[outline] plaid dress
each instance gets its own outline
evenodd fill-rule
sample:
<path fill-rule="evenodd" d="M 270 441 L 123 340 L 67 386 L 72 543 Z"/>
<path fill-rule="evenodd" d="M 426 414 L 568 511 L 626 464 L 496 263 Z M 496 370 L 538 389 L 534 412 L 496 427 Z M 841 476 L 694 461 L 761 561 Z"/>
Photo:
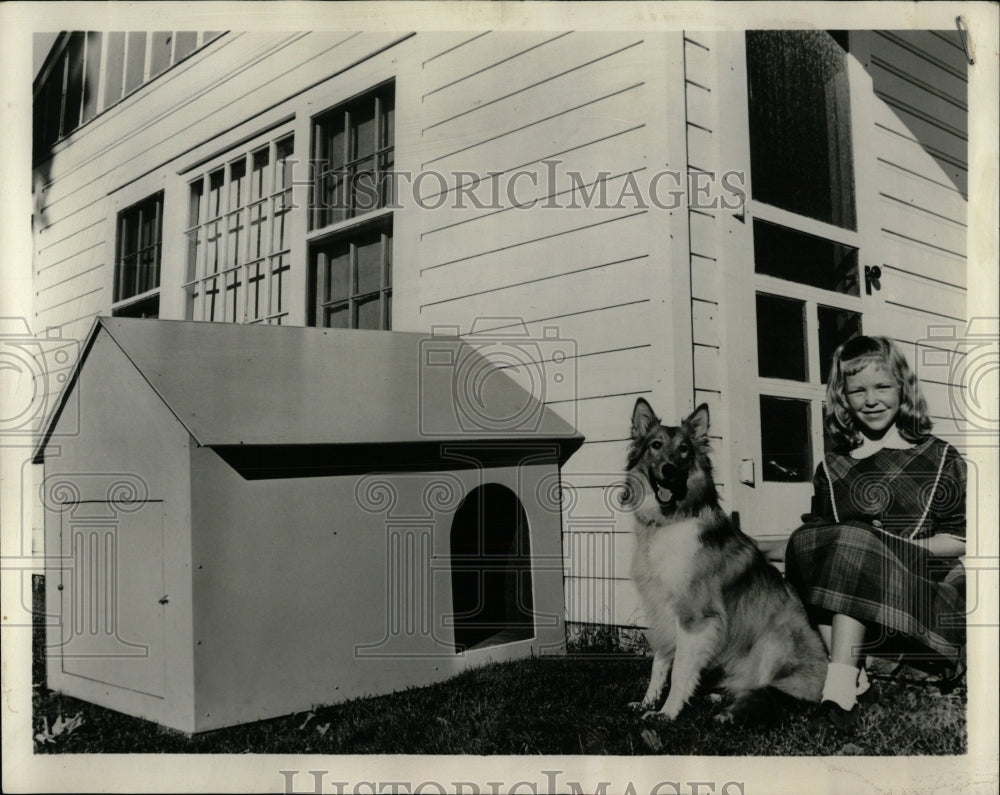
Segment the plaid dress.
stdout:
<path fill-rule="evenodd" d="M 908 652 L 913 659 L 953 663 L 960 657 L 965 640 L 965 603 L 964 570 L 959 559 L 936 557 L 905 539 L 925 539 L 941 532 L 965 539 L 966 464 L 955 448 L 934 436 L 907 450 L 884 448 L 862 460 L 845 453 L 828 453 L 815 475 L 812 512 L 802 518 L 806 523 L 791 535 L 786 552 L 786 575 L 813 616 L 819 623 L 829 623 L 831 614 L 842 613 L 869 625 L 865 653 Z"/>

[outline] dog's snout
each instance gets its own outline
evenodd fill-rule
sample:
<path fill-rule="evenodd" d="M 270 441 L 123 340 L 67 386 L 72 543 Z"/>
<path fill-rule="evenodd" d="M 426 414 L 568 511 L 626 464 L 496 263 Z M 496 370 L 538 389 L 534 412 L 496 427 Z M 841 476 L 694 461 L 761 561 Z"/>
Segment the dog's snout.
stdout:
<path fill-rule="evenodd" d="M 663 482 L 674 481 L 683 475 L 683 471 L 670 462 L 664 462 L 660 467 L 658 475 L 659 480 Z"/>

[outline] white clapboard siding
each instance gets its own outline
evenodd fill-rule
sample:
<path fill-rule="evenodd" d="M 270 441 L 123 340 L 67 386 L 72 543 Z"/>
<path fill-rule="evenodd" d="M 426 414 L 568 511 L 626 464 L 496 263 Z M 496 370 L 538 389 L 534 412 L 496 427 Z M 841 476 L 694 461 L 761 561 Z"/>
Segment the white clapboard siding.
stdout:
<path fill-rule="evenodd" d="M 565 96 L 577 81 L 585 81 L 597 87 L 604 81 L 611 80 L 629 51 L 642 43 L 641 35 L 633 33 L 605 36 L 597 43 L 588 34 L 550 33 L 541 46 L 530 46 L 520 53 L 478 72 L 469 72 L 467 76 L 443 88 L 430 85 L 436 76 L 423 70 L 428 91 L 422 98 L 424 139 L 440 136 L 447 139 L 474 119 L 477 126 L 498 127 L 519 117 L 524 112 L 525 106 Z M 521 34 L 502 33 L 491 36 L 508 42 L 512 50 L 519 50 L 529 43 Z M 585 57 L 581 58 L 581 46 L 586 48 Z"/>
<path fill-rule="evenodd" d="M 544 234 L 534 239 L 521 240 L 517 245 L 497 246 L 479 251 L 464 258 L 428 264 L 420 273 L 421 295 L 425 297 L 424 308 L 450 303 L 449 312 L 456 310 L 456 299 L 475 296 L 487 290 L 497 291 L 507 286 L 526 284 L 534 280 L 565 274 L 589 273 L 595 282 L 618 277 L 624 272 L 638 276 L 651 276 L 656 264 L 650 262 L 641 237 L 643 210 L 625 215 L 577 216 L 578 224 L 563 230 L 562 234 Z M 496 314 L 506 314 L 502 309 L 505 304 L 513 307 L 510 297 L 498 292 L 495 297 Z M 551 309 L 571 310 L 576 307 L 557 305 Z"/>
<path fill-rule="evenodd" d="M 875 183 L 878 192 L 879 248 L 883 268 L 880 295 L 884 302 L 881 311 L 865 315 L 867 333 L 884 333 L 898 340 L 920 379 L 937 434 L 957 434 L 964 422 L 960 404 L 965 389 L 956 360 L 960 360 L 967 315 L 967 62 L 956 33 L 891 31 L 873 34 L 870 70 L 874 100 Z"/>
<path fill-rule="evenodd" d="M 643 184 L 649 167 L 638 162 L 635 153 L 641 150 L 642 124 L 637 124 L 600 137 L 565 152 L 560 144 L 553 144 L 552 152 L 562 151 L 556 158 L 537 157 L 534 161 L 519 160 L 514 169 L 505 171 L 482 167 L 467 175 L 425 176 L 417 187 L 421 200 L 421 236 L 429 260 L 447 259 L 451 240 L 466 235 L 475 235 L 481 229 L 515 227 L 525 221 L 528 214 L 539 213 L 551 223 L 559 215 L 599 204 L 611 207 L 621 200 L 621 206 L 628 206 L 629 179 Z"/>
<path fill-rule="evenodd" d="M 959 267 L 954 268 L 952 278 L 956 283 L 964 285 L 966 279 L 964 261 L 967 249 L 967 227 L 960 223 L 945 219 L 938 214 L 906 202 L 888 198 L 882 195 L 879 204 L 879 223 L 884 233 L 894 235 L 902 239 L 910 239 L 938 251 L 953 253 L 959 261 Z M 906 267 L 906 263 L 899 263 L 899 267 Z"/>

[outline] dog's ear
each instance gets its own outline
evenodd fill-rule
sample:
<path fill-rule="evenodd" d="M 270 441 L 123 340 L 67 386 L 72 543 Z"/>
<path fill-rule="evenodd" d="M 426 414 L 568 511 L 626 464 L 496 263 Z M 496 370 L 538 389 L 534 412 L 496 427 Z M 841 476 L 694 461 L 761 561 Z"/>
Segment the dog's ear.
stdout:
<path fill-rule="evenodd" d="M 633 440 L 639 440 L 646 436 L 650 429 L 660 423 L 648 402 L 640 397 L 636 401 L 633 411 L 631 422 L 631 435 Z"/>
<path fill-rule="evenodd" d="M 691 434 L 695 441 L 701 443 L 707 443 L 708 439 L 708 433 L 710 422 L 708 405 L 704 403 L 697 407 L 694 411 L 684 422 L 690 429 Z"/>

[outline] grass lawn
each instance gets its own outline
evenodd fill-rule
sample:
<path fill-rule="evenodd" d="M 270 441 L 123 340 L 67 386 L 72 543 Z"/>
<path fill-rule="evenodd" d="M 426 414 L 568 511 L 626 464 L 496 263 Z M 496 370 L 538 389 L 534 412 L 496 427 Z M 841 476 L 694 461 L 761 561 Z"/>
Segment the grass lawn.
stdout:
<path fill-rule="evenodd" d="M 876 678 L 877 701 L 865 704 L 860 728 L 853 736 L 820 741 L 807 732 L 808 704 L 789 711 L 780 725 L 769 728 L 738 728 L 712 720 L 719 709 L 704 693 L 697 695 L 676 722 L 644 721 L 625 705 L 642 697 L 652 661 L 635 655 L 579 652 L 560 658 L 532 659 L 485 666 L 436 685 L 314 709 L 310 712 L 205 733 L 191 738 L 160 726 L 51 692 L 44 685 L 41 624 L 36 621 L 33 675 L 34 732 L 80 714 L 83 723 L 35 746 L 37 753 L 236 753 L 561 755 L 565 754 L 772 755 L 898 755 L 963 754 L 967 748 L 965 687 L 944 695 L 933 685 Z"/>

